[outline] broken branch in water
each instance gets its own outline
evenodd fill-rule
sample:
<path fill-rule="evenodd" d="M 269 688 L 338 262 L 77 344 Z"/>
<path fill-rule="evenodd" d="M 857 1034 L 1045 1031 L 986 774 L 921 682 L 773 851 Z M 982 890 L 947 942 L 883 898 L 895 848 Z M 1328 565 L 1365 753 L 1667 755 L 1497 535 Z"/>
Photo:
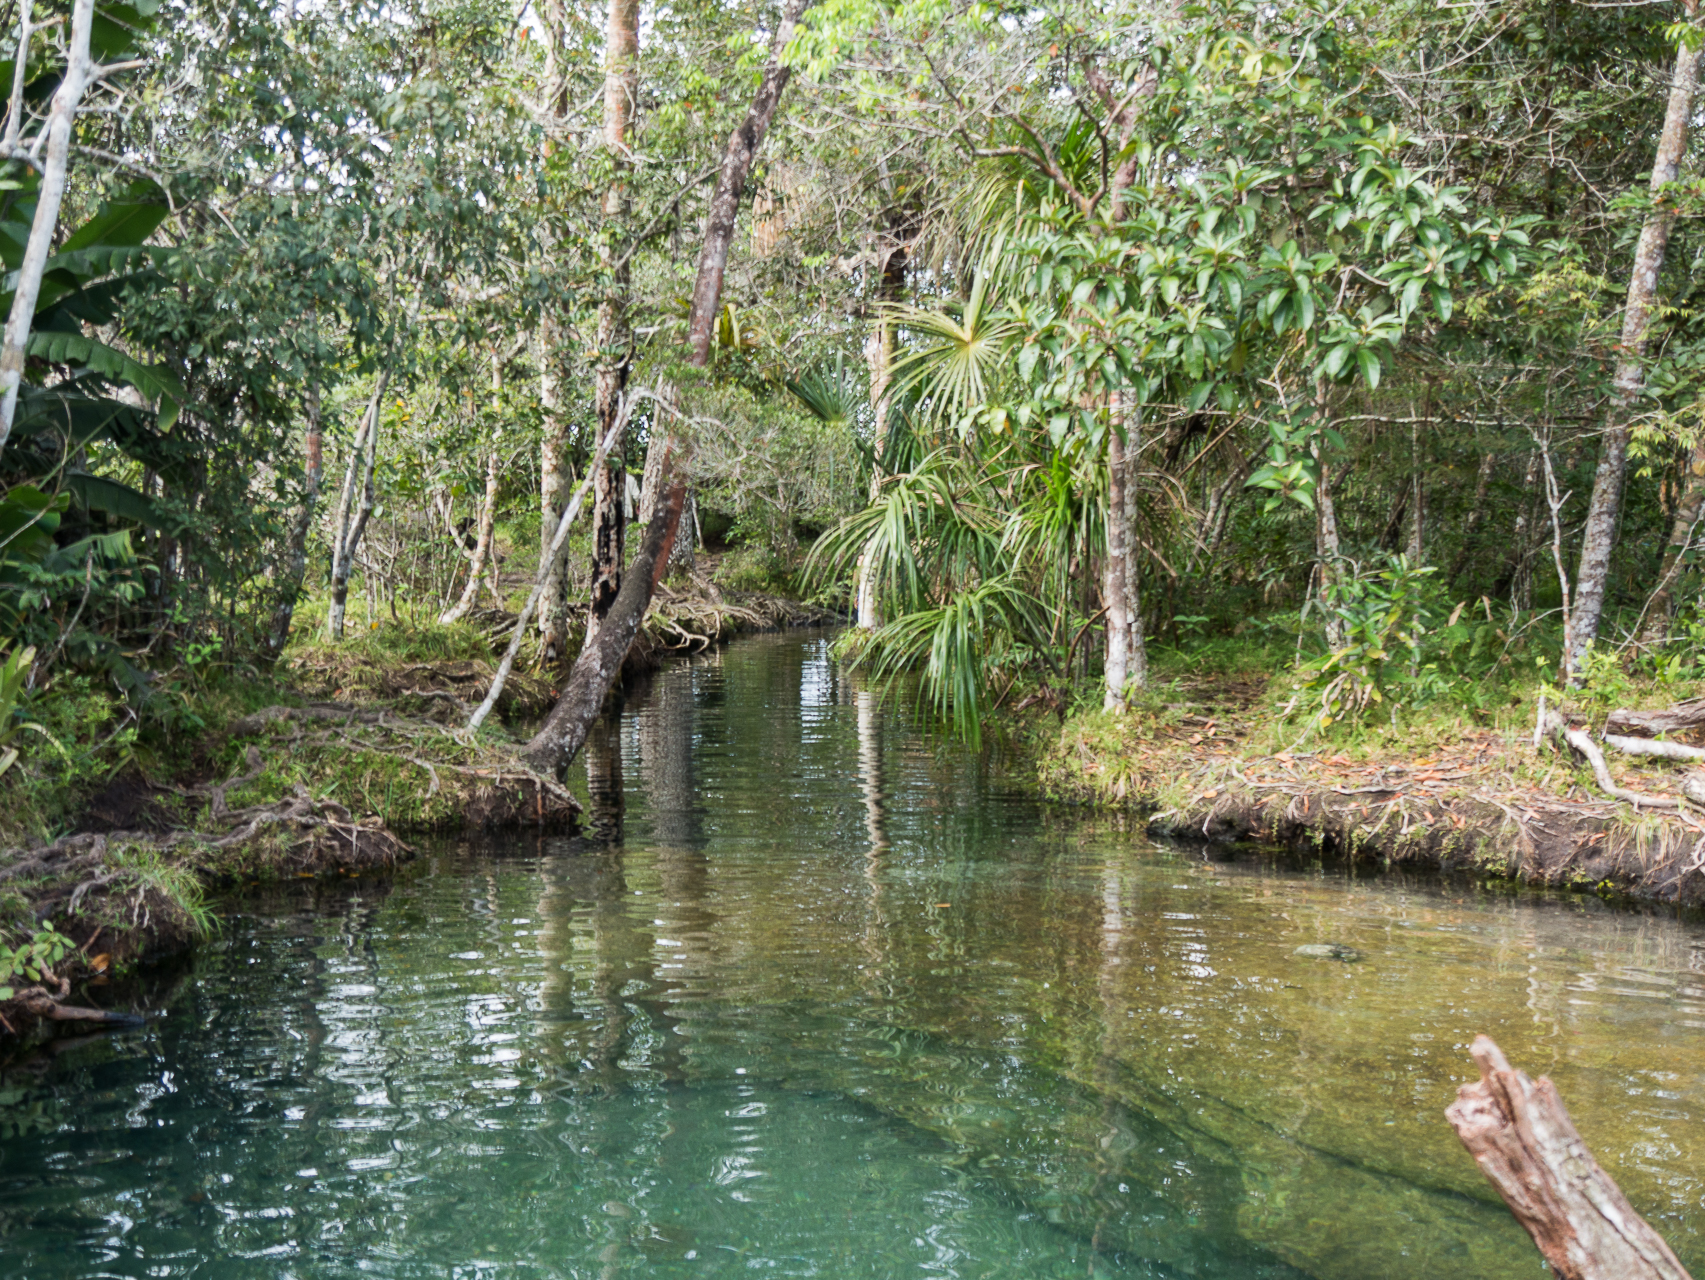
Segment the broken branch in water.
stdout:
<path fill-rule="evenodd" d="M 1565 1280 L 1691 1280 L 1667 1244 L 1634 1209 L 1614 1181 L 1597 1164 L 1573 1124 L 1553 1084 L 1544 1076 L 1536 1082 L 1511 1066 L 1489 1036 L 1477 1036 L 1470 1051 L 1482 1075 L 1478 1081 L 1464 1085 L 1445 1114 L 1466 1148 L 1533 1240 L 1555 1274 Z"/>

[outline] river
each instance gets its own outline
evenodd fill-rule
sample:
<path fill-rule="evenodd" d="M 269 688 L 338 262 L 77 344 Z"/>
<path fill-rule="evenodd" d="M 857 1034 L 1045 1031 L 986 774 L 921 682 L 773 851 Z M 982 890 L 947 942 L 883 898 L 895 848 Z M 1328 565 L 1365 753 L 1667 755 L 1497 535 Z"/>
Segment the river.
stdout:
<path fill-rule="evenodd" d="M 1693 1269 L 1705 1269 L 1705 929 L 1689 920 L 1552 895 L 1157 844 L 1123 819 L 1039 806 L 963 750 L 932 744 L 832 663 L 822 634 L 757 636 L 665 670 L 593 739 L 578 770 L 600 837 L 436 843 L 392 881 L 302 885 L 237 900 L 146 1029 L 95 1038 L 0 1073 L 0 1277 L 682 1277 L 750 1275 L 895 1278 L 1213 1277 L 1228 1280 L 1537 1280 L 1545 1270 L 1444 1122 L 1476 1032 L 1492 1033 L 1518 1067 L 1552 1076 L 1597 1157 Z"/>

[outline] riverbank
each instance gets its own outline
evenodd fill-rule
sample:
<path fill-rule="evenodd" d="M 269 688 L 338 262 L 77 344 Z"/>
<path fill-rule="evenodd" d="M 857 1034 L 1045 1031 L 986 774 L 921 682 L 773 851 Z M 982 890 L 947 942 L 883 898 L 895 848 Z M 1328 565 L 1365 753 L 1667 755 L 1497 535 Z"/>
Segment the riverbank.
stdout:
<path fill-rule="evenodd" d="M 0 798 L 13 801 L 0 825 L 0 1041 L 26 1033 L 44 1020 L 87 1021 L 99 1015 L 102 990 L 128 971 L 182 952 L 217 925 L 211 894 L 296 877 L 342 877 L 387 872 L 414 855 L 411 840 L 422 834 L 520 829 L 564 833 L 579 829 L 582 807 L 568 788 L 525 767 L 517 752 L 556 694 L 540 671 L 512 671 L 493 718 L 471 737 L 461 727 L 488 687 L 516 616 L 492 609 L 454 626 L 379 625 L 336 644 L 298 639 L 270 673 L 204 681 L 175 716 L 179 732 L 111 736 L 116 747 L 97 760 L 86 747 L 75 768 L 59 770 L 47 756 L 0 779 Z M 672 652 L 694 652 L 747 631 L 821 623 L 824 611 L 768 593 L 730 590 L 697 576 L 661 590 L 623 669 L 628 678 L 655 671 Z"/>
<path fill-rule="evenodd" d="M 1254 672 L 1180 680 L 1161 701 L 1119 715 L 1093 711 L 1027 724 L 1023 734 L 1039 788 L 1049 798 L 1137 811 L 1155 833 L 1225 844 L 1247 842 L 1312 848 L 1354 862 L 1452 872 L 1693 906 L 1705 904 L 1705 815 L 1698 807 L 1661 810 L 1606 796 L 1585 761 L 1534 735 L 1536 691 L 1528 691 L 1488 716 L 1435 714 L 1400 733 L 1366 733 L 1339 743 L 1297 742 L 1297 725 L 1280 721 L 1269 684 L 1280 677 Z M 1618 786 L 1647 795 L 1675 795 L 1680 767 L 1674 762 L 1611 756 L 1608 766 Z"/>

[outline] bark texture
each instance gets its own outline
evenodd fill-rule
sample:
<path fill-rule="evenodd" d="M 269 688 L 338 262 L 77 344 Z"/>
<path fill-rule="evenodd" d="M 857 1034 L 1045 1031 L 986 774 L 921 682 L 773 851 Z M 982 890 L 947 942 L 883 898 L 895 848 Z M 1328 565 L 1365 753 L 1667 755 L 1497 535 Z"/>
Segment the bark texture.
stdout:
<path fill-rule="evenodd" d="M 541 320 L 537 333 L 540 380 L 539 392 L 544 424 L 540 463 L 541 555 L 549 553 L 572 480 L 569 464 L 570 418 L 564 411 L 557 362 L 561 326 L 548 314 Z M 543 663 L 547 669 L 566 662 L 570 580 L 567 555 L 559 551 L 550 555 L 541 600 L 539 625 Z"/>
<path fill-rule="evenodd" d="M 1106 636 L 1104 662 L 1104 711 L 1123 707 L 1128 676 L 1129 640 L 1130 633 L 1127 596 L 1128 532 L 1124 516 L 1126 503 L 1126 448 L 1116 431 L 1110 431 L 1108 439 L 1108 490 L 1105 563 L 1103 577 L 1103 594 L 1106 622 Z"/>
<path fill-rule="evenodd" d="M 389 370 L 380 373 L 353 445 L 341 494 L 337 518 L 334 526 L 333 553 L 331 570 L 332 598 L 327 620 L 327 633 L 335 642 L 343 638 L 348 588 L 355 556 L 374 506 L 374 479 L 380 410 L 389 379 Z"/>
<path fill-rule="evenodd" d="M 287 643 L 296 606 L 306 577 L 308 536 L 315 516 L 323 474 L 323 443 L 320 396 L 317 380 L 311 380 L 307 389 L 305 447 L 305 485 L 302 507 L 289 533 L 279 596 L 268 632 L 267 656 L 275 660 Z"/>
<path fill-rule="evenodd" d="M 40 181 L 31 228 L 16 279 L 13 302 L 0 343 L 0 449 L 4 448 L 12 429 L 28 344 L 45 266 L 50 254 L 67 181 L 71 136 L 77 111 L 94 71 L 89 50 L 95 0 L 74 0 L 66 70 L 51 100 Z"/>
<path fill-rule="evenodd" d="M 1317 550 L 1320 578 L 1320 601 L 1328 649 L 1341 650 L 1347 642 L 1343 622 L 1330 603 L 1329 590 L 1339 571 L 1342 557 L 1341 542 L 1331 490 L 1332 475 L 1325 459 L 1317 450 L 1316 455 L 1319 467 L 1319 480 L 1316 486 Z"/>
<path fill-rule="evenodd" d="M 1636 1212 L 1612 1179 L 1599 1167 L 1574 1126 L 1554 1086 L 1546 1077 L 1536 1081 L 1512 1068 L 1494 1042 L 1484 1035 L 1476 1037 L 1470 1052 L 1482 1075 L 1478 1081 L 1464 1086 L 1445 1114 L 1459 1137 L 1561 1280 L 1691 1280 L 1663 1239 Z"/>
<path fill-rule="evenodd" d="M 740 206 L 747 180 L 792 72 L 779 58 L 809 0 L 785 0 L 783 12 L 760 83 L 745 119 L 734 129 L 728 140 L 708 214 L 695 285 L 692 292 L 687 337 L 689 363 L 701 368 L 708 364 L 715 323 L 720 306 L 723 282 Z"/>
<path fill-rule="evenodd" d="M 631 159 L 631 135 L 638 93 L 638 0 L 610 0 L 607 19 L 602 133 L 604 145 L 612 159 L 612 176 L 604 198 L 603 252 L 609 277 L 597 321 L 598 366 L 595 375 L 595 411 L 601 440 L 616 423 L 631 364 L 631 337 L 627 316 L 630 286 L 627 254 L 618 252 L 616 231 L 628 212 L 627 175 Z M 621 586 L 626 524 L 626 443 L 619 438 L 594 482 L 590 638 L 614 604 Z"/>
<path fill-rule="evenodd" d="M 1605 729 L 1606 733 L 1618 733 L 1646 736 L 1692 732 L 1705 726 L 1705 698 L 1698 698 L 1678 703 L 1667 709 L 1646 711 L 1614 710 L 1607 718 Z"/>
<path fill-rule="evenodd" d="M 1568 667 L 1573 671 L 1596 636 L 1602 616 L 1621 508 L 1633 409 L 1643 384 L 1651 315 L 1655 305 L 1674 212 L 1656 200 L 1641 231 L 1630 276 L 1612 392 L 1578 560 Z M 1663 128 L 1652 169 L 1651 192 L 1658 197 L 1664 185 L 1675 182 L 1688 144 L 1689 127 L 1702 50 L 1681 45 L 1676 55 Z M 1684 7 L 1690 19 L 1697 13 L 1698 0 L 1688 0 Z"/>

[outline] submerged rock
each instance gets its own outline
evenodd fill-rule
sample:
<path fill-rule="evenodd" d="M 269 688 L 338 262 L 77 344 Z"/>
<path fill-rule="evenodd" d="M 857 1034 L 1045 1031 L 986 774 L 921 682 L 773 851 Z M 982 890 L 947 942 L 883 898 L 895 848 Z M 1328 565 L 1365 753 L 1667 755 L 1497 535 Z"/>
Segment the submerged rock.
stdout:
<path fill-rule="evenodd" d="M 1299 946 L 1293 953 L 1298 956 L 1332 959 L 1347 962 L 1359 961 L 1363 954 L 1351 946 L 1335 943 L 1321 943 Z"/>

